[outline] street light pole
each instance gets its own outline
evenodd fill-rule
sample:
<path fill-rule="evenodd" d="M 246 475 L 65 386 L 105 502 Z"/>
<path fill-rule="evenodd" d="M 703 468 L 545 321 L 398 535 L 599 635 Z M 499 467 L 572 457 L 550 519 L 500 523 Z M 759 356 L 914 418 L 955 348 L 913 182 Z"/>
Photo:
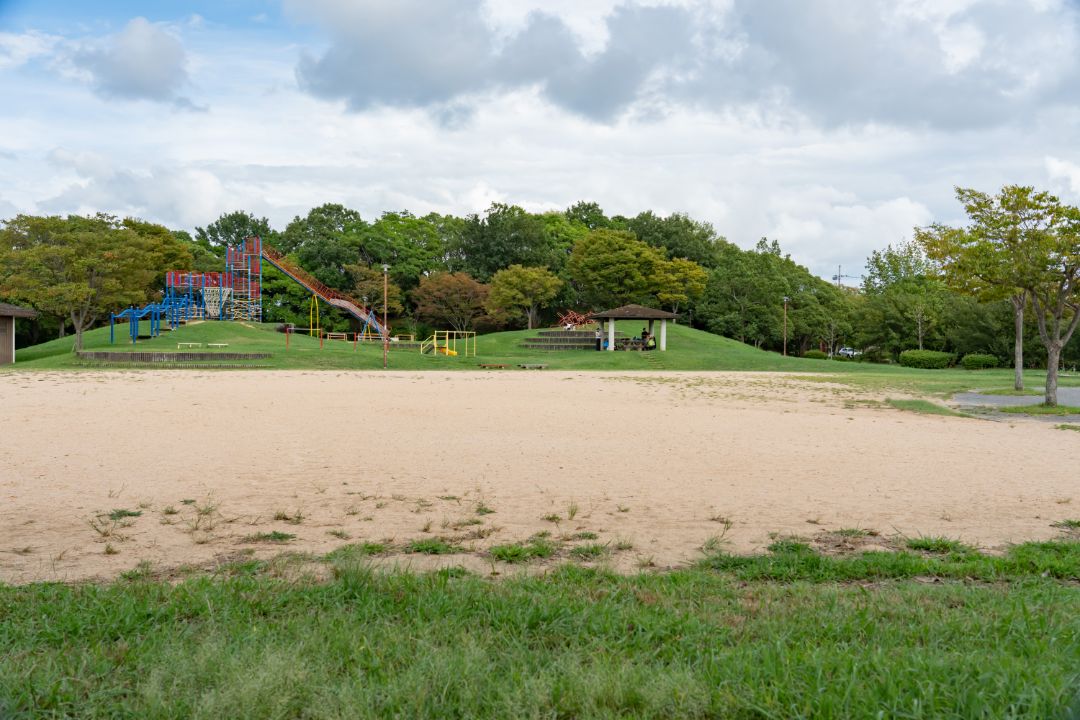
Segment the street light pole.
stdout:
<path fill-rule="evenodd" d="M 786 356 L 787 352 L 788 326 L 788 304 L 791 299 L 787 296 L 783 296 L 784 306 L 784 315 L 783 338 L 783 355 Z"/>
<path fill-rule="evenodd" d="M 388 279 L 388 274 L 389 266 L 383 263 L 384 283 L 384 299 L 382 335 L 383 337 L 383 365 L 385 370 L 387 367 L 388 342 L 387 311 Z"/>

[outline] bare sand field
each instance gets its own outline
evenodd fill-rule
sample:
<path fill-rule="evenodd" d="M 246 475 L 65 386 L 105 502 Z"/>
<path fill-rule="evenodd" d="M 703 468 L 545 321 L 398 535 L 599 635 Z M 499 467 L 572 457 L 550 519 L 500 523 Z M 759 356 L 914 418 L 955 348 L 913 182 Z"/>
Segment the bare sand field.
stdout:
<path fill-rule="evenodd" d="M 379 562 L 415 567 L 462 564 L 483 571 L 514 572 L 486 557 L 485 549 L 545 531 L 566 541 L 560 562 L 579 532 L 594 532 L 610 548 L 606 562 L 618 570 L 674 566 L 693 561 L 708 538 L 720 536 L 732 552 L 758 552 L 778 534 L 814 538 L 826 531 L 857 527 L 880 532 L 871 545 L 902 535 L 947 535 L 993 551 L 1011 542 L 1055 537 L 1051 522 L 1080 514 L 1080 439 L 1046 424 L 928 416 L 858 404 L 868 398 L 851 389 L 792 376 L 738 373 L 410 373 L 152 371 L 0 374 L 0 582 L 111 578 L 145 560 L 163 569 L 292 551 L 324 553 L 347 543 L 378 540 L 397 549 Z M 455 541 L 467 552 L 437 557 L 403 552 L 409 541 L 433 536 Z M 249 542 L 251 536 L 276 530 L 297 536 L 285 545 Z M 142 515 L 109 520 L 114 509 Z"/>

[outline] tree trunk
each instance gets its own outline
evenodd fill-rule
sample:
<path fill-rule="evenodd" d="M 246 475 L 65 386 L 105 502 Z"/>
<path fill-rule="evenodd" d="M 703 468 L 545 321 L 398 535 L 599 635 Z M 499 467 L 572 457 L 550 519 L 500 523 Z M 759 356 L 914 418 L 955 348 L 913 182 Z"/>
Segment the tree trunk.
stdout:
<path fill-rule="evenodd" d="M 60 319 L 58 337 L 59 339 L 63 339 L 66 335 L 66 321 L 62 316 Z"/>
<path fill-rule="evenodd" d="M 532 330 L 536 324 L 534 318 L 536 317 L 538 310 L 537 306 L 534 305 L 529 308 L 527 312 L 527 329 Z"/>
<path fill-rule="evenodd" d="M 1010 298 L 1014 311 L 1014 389 L 1020 391 L 1024 389 L 1023 370 L 1023 332 L 1024 312 L 1026 301 L 1026 292 L 1019 295 L 1015 295 Z"/>
<path fill-rule="evenodd" d="M 1045 393 L 1045 404 L 1048 406 L 1057 406 L 1058 369 L 1060 362 L 1061 344 L 1053 343 L 1047 347 L 1048 354 L 1047 361 L 1047 369 Z"/>

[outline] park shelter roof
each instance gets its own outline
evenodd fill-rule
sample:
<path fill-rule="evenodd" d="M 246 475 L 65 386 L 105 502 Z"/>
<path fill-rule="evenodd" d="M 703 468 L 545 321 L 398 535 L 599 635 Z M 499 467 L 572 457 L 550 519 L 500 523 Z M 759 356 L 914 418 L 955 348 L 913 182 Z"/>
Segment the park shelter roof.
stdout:
<path fill-rule="evenodd" d="M 20 318 L 36 318 L 38 313 L 34 310 L 0 302 L 0 316 L 10 316 Z"/>
<path fill-rule="evenodd" d="M 630 304 L 617 308 L 596 313 L 590 314 L 589 319 L 611 319 L 615 320 L 624 319 L 644 320 L 663 319 L 677 319 L 677 314 L 661 310 L 634 304 Z"/>

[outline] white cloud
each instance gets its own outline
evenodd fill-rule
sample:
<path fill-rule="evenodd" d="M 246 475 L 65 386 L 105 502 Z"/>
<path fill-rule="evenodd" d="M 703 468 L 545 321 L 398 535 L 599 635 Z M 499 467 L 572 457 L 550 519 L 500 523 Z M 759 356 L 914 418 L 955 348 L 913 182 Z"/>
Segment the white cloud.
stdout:
<path fill-rule="evenodd" d="M 58 36 L 32 31 L 21 34 L 7 33 L 0 32 L 0 71 L 21 66 L 35 59 L 48 56 L 62 39 Z"/>
<path fill-rule="evenodd" d="M 142 99 L 163 102 L 171 102 L 183 107 L 194 107 L 190 100 L 179 94 L 188 83 L 186 51 L 180 40 L 161 25 L 152 23 L 144 18 L 138 17 L 133 19 L 117 34 L 95 41 L 84 42 L 70 57 L 74 65 L 89 73 L 96 91 L 107 98 Z"/>
<path fill-rule="evenodd" d="M 1080 165 L 1057 157 L 1047 156 L 1045 160 L 1046 169 L 1051 181 L 1065 193 L 1072 196 L 1068 198 L 1074 202 L 1080 201 Z"/>

